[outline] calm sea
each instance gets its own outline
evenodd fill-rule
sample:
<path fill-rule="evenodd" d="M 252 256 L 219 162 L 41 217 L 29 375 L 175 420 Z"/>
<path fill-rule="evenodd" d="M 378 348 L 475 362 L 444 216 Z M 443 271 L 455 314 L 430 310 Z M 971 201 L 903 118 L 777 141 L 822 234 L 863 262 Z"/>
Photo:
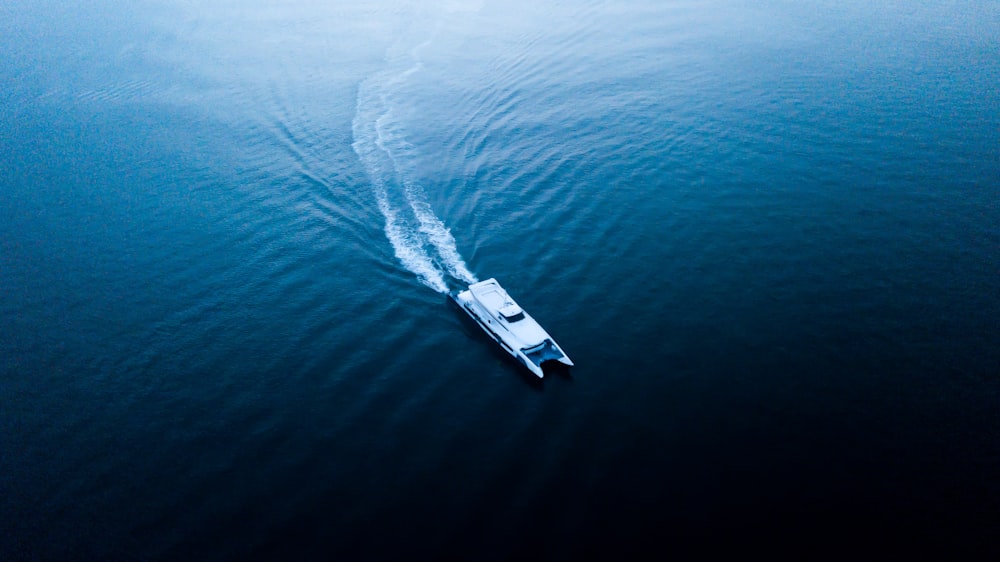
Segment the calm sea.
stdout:
<path fill-rule="evenodd" d="M 1000 5 L 994 0 L 888 0 L 876 2 L 758 0 L 239 2 L 6 0 L 0 7 L 0 559 L 7 560 L 609 559 L 722 554 L 858 559 L 916 554 L 941 559 L 1000 556 Z M 536 382 L 446 300 L 446 291 L 493 276 L 554 336 L 578 366 Z"/>

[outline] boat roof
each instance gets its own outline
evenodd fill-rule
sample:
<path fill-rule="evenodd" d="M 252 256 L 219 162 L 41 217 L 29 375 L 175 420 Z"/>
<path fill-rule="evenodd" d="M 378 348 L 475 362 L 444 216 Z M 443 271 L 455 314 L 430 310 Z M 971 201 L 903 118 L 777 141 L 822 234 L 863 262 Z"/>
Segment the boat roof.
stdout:
<path fill-rule="evenodd" d="M 498 311 L 505 314 L 505 309 L 515 306 L 520 313 L 520 308 L 517 304 L 507 293 L 493 277 L 484 281 L 469 285 L 469 290 L 480 303 L 491 310 Z"/>
<path fill-rule="evenodd" d="M 477 301 L 493 315 L 499 313 L 511 321 L 506 326 L 509 331 L 522 342 L 521 346 L 530 345 L 535 345 L 551 337 L 535 320 L 525 313 L 522 318 L 513 319 L 524 310 L 513 300 L 493 277 L 481 282 L 469 285 L 469 290 Z"/>

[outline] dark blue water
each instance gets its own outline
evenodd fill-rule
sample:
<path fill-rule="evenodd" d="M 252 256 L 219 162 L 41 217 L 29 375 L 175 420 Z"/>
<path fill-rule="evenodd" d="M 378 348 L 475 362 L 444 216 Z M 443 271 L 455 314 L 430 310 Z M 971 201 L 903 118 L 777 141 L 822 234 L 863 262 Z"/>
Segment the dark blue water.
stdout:
<path fill-rule="evenodd" d="M 0 10 L 0 559 L 573 559 L 758 552 L 802 558 L 991 557 L 1000 552 L 1000 3 L 988 0 L 852 2 L 715 1 L 333 3 L 95 1 L 83 7 L 13 0 Z M 444 291 L 494 276 L 549 330 L 578 366 L 537 383 L 451 305 Z"/>

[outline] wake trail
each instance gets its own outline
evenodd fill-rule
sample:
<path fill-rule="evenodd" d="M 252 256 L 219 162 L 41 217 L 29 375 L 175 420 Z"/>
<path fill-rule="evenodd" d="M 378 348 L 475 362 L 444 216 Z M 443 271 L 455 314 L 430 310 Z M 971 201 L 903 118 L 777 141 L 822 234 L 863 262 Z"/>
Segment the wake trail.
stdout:
<path fill-rule="evenodd" d="M 423 69 L 416 53 L 430 42 L 425 42 L 411 51 L 412 65 L 402 70 L 392 69 L 373 75 L 361 84 L 358 90 L 356 112 L 352 125 L 353 141 L 352 146 L 370 179 L 378 207 L 385 220 L 384 230 L 396 257 L 407 270 L 415 274 L 422 283 L 438 292 L 445 293 L 449 290 L 445 275 L 468 284 L 477 281 L 458 251 L 456 242 L 450 231 L 431 208 L 423 188 L 413 179 L 408 167 L 417 156 L 417 151 L 407 140 L 393 110 L 395 106 L 394 93 L 410 76 Z"/>

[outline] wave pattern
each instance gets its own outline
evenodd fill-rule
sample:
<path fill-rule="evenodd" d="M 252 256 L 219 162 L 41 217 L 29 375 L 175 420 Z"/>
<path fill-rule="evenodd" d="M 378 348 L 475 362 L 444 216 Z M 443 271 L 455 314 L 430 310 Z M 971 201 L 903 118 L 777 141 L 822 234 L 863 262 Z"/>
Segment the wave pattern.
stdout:
<path fill-rule="evenodd" d="M 679 536 L 703 536 L 711 513 L 727 513 L 730 527 L 752 519 L 761 497 L 782 498 L 771 514 L 808 512 L 795 498 L 868 512 L 872 536 L 917 504 L 964 515 L 950 529 L 971 528 L 962 544 L 995 544 L 994 443 L 996 339 L 996 248 L 1000 248 L 996 116 L 1000 62 L 986 57 L 1000 6 L 959 22 L 917 2 L 825 10 L 783 4 L 677 1 L 280 3 L 250 0 L 133 7 L 136 31 L 114 35 L 114 17 L 80 21 L 81 11 L 25 6 L 49 41 L 22 42 L 30 24 L 0 37 L 10 55 L 0 102 L 13 119 L 0 119 L 0 218 L 0 421 L 3 524 L 0 552 L 42 559 L 234 559 L 279 552 L 295 558 L 401 558 L 403 548 L 445 558 L 478 543 L 499 559 L 545 551 L 582 559 L 595 543 L 645 545 L 672 521 Z M 501 280 L 579 362 L 571 377 L 550 377 L 539 387 L 476 327 L 443 306 L 438 291 L 475 278 L 463 258 Z M 946 499 L 928 482 L 966 482 Z M 933 522 L 905 520 L 901 541 Z M 752 477 L 719 483 L 719 465 Z M 837 494 L 847 483 L 860 499 L 847 505 Z M 893 396 L 889 428 L 879 396 Z M 817 408 L 845 422 L 838 433 Z M 927 464 L 927 452 L 960 462 Z M 650 501 L 669 507 L 650 521 Z M 592 506 L 615 506 L 611 522 Z M 749 526 L 745 540 L 772 529 Z M 406 290 L 415 279 L 435 290 Z M 517 460 L 534 459 L 527 477 Z"/>
<path fill-rule="evenodd" d="M 362 83 L 357 94 L 357 108 L 352 127 L 354 140 L 353 147 L 369 176 L 379 209 L 385 220 L 385 233 L 401 263 L 427 286 L 441 293 L 447 292 L 446 275 L 469 284 L 477 280 L 465 263 L 457 249 L 457 244 L 450 231 L 433 211 L 424 191 L 409 166 L 414 159 L 416 148 L 409 143 L 396 115 L 394 95 L 410 76 L 423 68 L 416 55 L 422 45 L 410 52 L 414 63 L 401 72 L 395 68 L 376 74 Z"/>

